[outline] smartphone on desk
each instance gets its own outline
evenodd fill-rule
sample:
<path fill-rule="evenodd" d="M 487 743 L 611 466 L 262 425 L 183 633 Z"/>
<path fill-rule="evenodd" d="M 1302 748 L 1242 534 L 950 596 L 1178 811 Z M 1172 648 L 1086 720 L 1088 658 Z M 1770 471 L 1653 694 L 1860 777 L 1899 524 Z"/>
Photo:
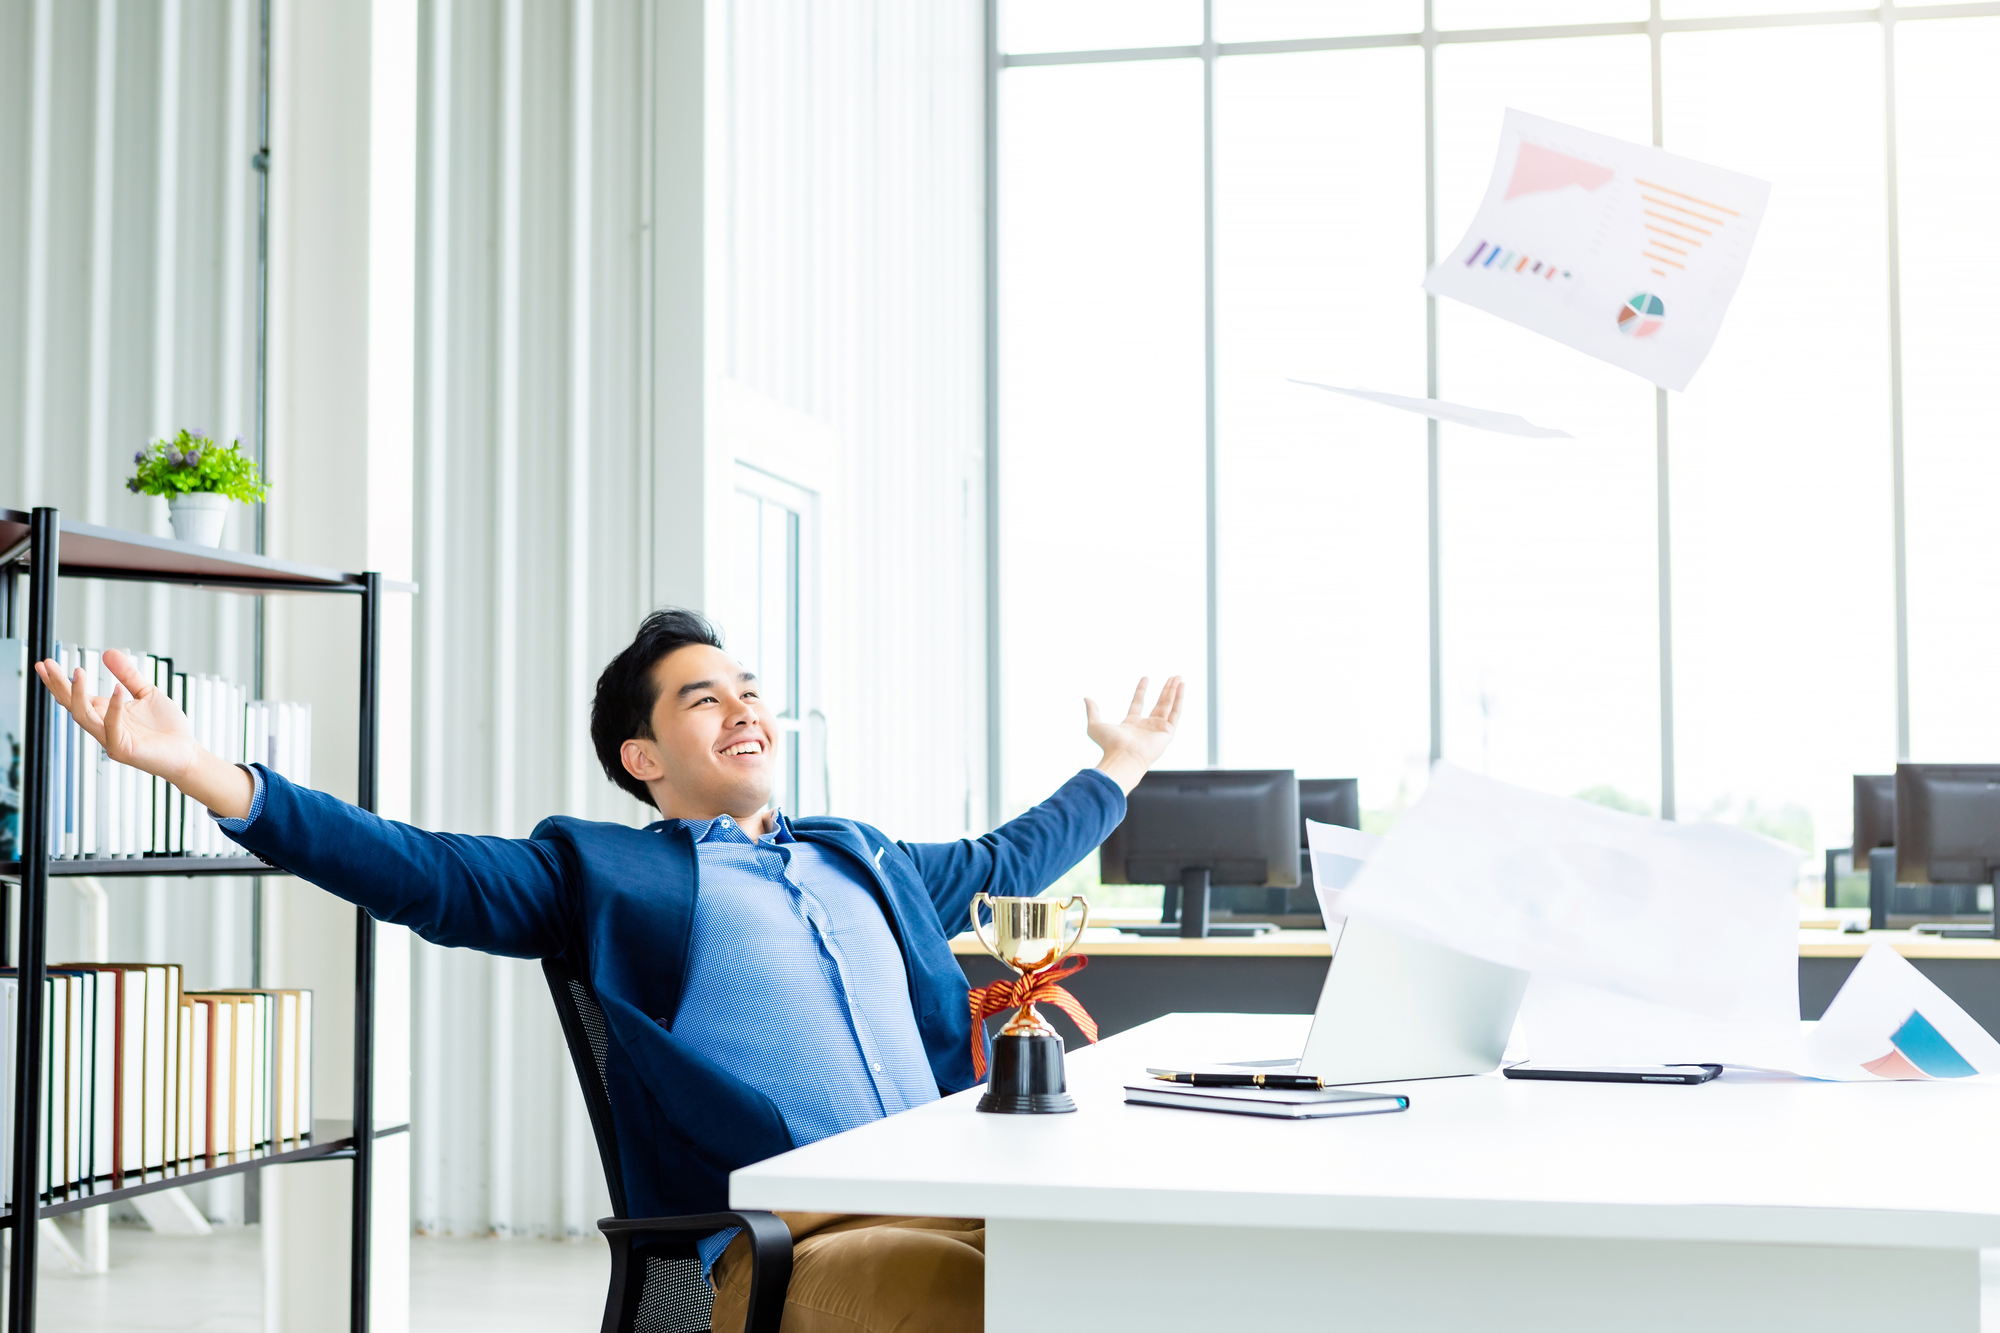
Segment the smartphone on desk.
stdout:
<path fill-rule="evenodd" d="M 1589 1081 L 1688 1085 L 1707 1082 L 1717 1077 L 1724 1068 L 1719 1064 L 1688 1064 L 1621 1066 L 1552 1066 L 1523 1062 L 1506 1068 L 1503 1072 L 1508 1079 L 1563 1081 Z"/>

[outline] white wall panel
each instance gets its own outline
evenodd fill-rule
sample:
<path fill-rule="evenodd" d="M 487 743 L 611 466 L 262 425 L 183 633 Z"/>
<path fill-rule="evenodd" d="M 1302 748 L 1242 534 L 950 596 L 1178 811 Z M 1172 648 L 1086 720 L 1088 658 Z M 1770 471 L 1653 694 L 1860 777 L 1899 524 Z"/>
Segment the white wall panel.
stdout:
<path fill-rule="evenodd" d="M 0 0 L 0 504 L 19 509 L 51 504 L 84 521 L 167 534 L 166 504 L 124 491 L 134 451 L 180 427 L 249 444 L 253 407 L 254 179 L 254 10 L 242 0 L 93 1 Z M 250 681 L 251 604 L 242 597 L 66 580 L 61 589 L 57 632 L 63 640 L 171 654 L 182 669 Z M 250 982 L 247 880 L 108 880 L 111 956 L 180 960 L 190 986 L 242 986 Z M 53 962 L 87 956 L 80 897 L 60 879 L 52 884 L 48 939 Z M 239 1187 L 232 1181 L 202 1201 L 217 1215 L 235 1216 Z M 241 550 L 251 544 L 249 514 L 239 509 L 231 518 L 224 544 Z"/>
<path fill-rule="evenodd" d="M 564 812 L 634 823 L 641 808 L 598 776 L 585 731 L 590 686 L 646 608 L 645 448 L 639 411 L 640 161 L 644 7 L 636 3 L 432 2 L 424 7 L 419 446 L 417 820 L 429 827 L 524 837 L 543 816 Z M 414 1208 L 418 1228 L 450 1233 L 590 1235 L 610 1204 L 540 969 L 533 963 L 418 945 L 416 950 Z"/>
<path fill-rule="evenodd" d="M 426 7 L 420 488 L 418 818 L 428 826 L 520 836 L 554 812 L 639 823 L 652 816 L 604 780 L 588 747 L 587 709 L 596 674 L 656 601 L 650 469 L 673 467 L 654 441 L 646 370 L 653 322 L 674 316 L 648 304 L 650 172 L 673 167 L 648 160 L 648 7 L 626 0 L 485 4 L 432 0 Z M 729 433 L 728 450 L 819 493 L 824 524 L 824 674 L 835 808 L 914 837 L 955 837 L 984 797 L 971 789 L 983 696 L 978 672 L 980 460 L 979 6 L 884 0 L 857 8 L 788 3 L 711 4 L 707 16 L 708 364 L 711 431 L 788 419 L 797 429 Z M 608 1207 L 589 1130 L 536 965 L 418 946 L 415 1208 L 422 1229 L 528 1235 L 588 1235 Z M 709 561 L 728 552 L 726 534 L 708 533 Z"/>
<path fill-rule="evenodd" d="M 421 7 L 416 445 L 415 819 L 432 828 L 523 836 L 549 813 L 641 823 L 650 815 L 604 780 L 588 747 L 587 709 L 596 674 L 674 577 L 655 563 L 658 452 L 652 394 L 654 145 L 648 43 L 660 16 L 648 0 L 429 0 Z M 705 179 L 661 184 L 706 194 L 707 365 L 724 449 L 819 496 L 821 673 L 833 807 L 909 838 L 957 837 L 983 812 L 980 254 L 980 8 L 975 2 L 718 0 L 708 6 Z M 54 504 L 91 521 L 164 532 L 165 504 L 123 492 L 126 461 L 147 439 L 180 426 L 247 438 L 254 406 L 255 8 L 248 0 L 0 0 L 0 504 Z M 421 1230 L 586 1236 L 609 1207 L 588 1126 L 537 965 L 416 945 L 413 1003 L 413 1214 Z M 170 652 L 193 669 L 249 678 L 250 608 L 235 598 L 79 584 L 65 587 L 62 635 Z M 243 984 L 247 979 L 247 886 L 114 882 L 113 952 L 183 958 L 194 984 Z M 347 753 L 342 708 L 327 708 L 321 739 Z M 56 898 L 51 940 L 76 934 L 74 908 Z M 226 541 L 249 545 L 247 515 L 237 516 Z M 291 496 L 300 523 L 331 521 Z M 726 533 L 709 532 L 701 549 L 726 554 Z"/>
<path fill-rule="evenodd" d="M 166 534 L 166 502 L 125 492 L 134 451 L 181 426 L 247 443 L 253 406 L 248 323 L 254 237 L 250 85 L 229 75 L 245 7 L 222 0 L 189 0 L 157 5 L 0 0 L 0 503 L 19 509 L 48 504 L 87 521 Z M 250 604 L 242 598 L 71 581 L 62 585 L 57 634 L 65 640 L 169 653 L 187 670 L 249 679 Z M 191 985 L 247 982 L 247 936 L 210 927 L 206 904 L 247 895 L 247 885 L 222 885 L 215 894 L 175 880 L 170 922 L 146 919 L 145 902 L 164 903 L 156 886 L 114 881 L 113 952 L 133 956 L 162 940 L 189 965 Z M 51 948 L 75 953 L 68 900 L 52 899 Z M 249 546 L 249 515 L 233 513 L 224 544 Z M 217 937 L 230 941 L 226 956 L 210 957 Z"/>
<path fill-rule="evenodd" d="M 982 458 L 980 6 L 963 0 L 873 0 L 865 5 L 742 0 L 727 6 L 712 32 L 721 84 L 714 97 L 718 226 L 711 279 L 721 290 L 711 356 L 716 372 L 755 394 L 831 427 L 836 456 L 823 462 L 834 483 L 824 505 L 823 670 L 833 809 L 914 839 L 983 831 Z"/>

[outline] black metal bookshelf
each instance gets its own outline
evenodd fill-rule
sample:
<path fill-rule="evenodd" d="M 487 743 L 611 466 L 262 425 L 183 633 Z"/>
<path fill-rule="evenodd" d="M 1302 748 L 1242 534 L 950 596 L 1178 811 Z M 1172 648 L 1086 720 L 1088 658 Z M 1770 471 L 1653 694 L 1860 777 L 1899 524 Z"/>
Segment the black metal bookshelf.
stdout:
<path fill-rule="evenodd" d="M 58 578 L 85 578 L 185 585 L 248 594 L 336 594 L 358 598 L 361 623 L 357 805 L 372 812 L 377 804 L 381 613 L 385 593 L 416 591 L 413 585 L 384 580 L 378 573 L 351 573 L 67 521 L 52 507 L 30 513 L 0 509 L 0 612 L 9 638 L 17 635 L 25 582 L 26 650 L 30 663 L 53 656 Z M 18 887 L 17 943 L 19 952 L 13 1139 L 8 1145 L 14 1182 L 39 1180 L 41 1077 L 48 883 L 63 876 L 263 876 L 283 873 L 252 856 L 60 858 L 50 854 L 51 745 L 58 706 L 32 675 L 26 685 L 19 821 L 20 860 L 0 865 L 0 916 L 4 916 L 9 882 Z M 375 923 L 365 909 L 356 909 L 353 1106 L 351 1121 L 316 1120 L 310 1141 L 185 1169 L 149 1171 L 114 1188 L 107 1181 L 42 1195 L 34 1202 L 33 1217 L 51 1217 L 158 1190 L 297 1161 L 343 1159 L 352 1160 L 350 1329 L 362 1333 L 368 1328 L 372 1167 L 375 1141 L 408 1130 L 408 1125 L 375 1126 L 373 1108 Z M 0 1227 L 11 1232 L 6 1302 L 6 1333 L 30 1333 L 35 1328 L 38 1232 L 18 1205 L 0 1214 Z"/>
<path fill-rule="evenodd" d="M 47 873 L 51 878 L 70 877 L 127 877 L 160 876 L 198 877 L 215 876 L 279 876 L 288 873 L 255 857 L 203 856 L 150 856 L 144 857 L 66 858 L 49 861 Z M 19 881 L 22 873 L 20 861 L 0 862 L 0 879 Z"/>
<path fill-rule="evenodd" d="M 235 1154 L 218 1154 L 214 1165 L 153 1168 L 143 1172 L 127 1172 L 119 1184 L 105 1178 L 53 1193 L 38 1205 L 38 1215 L 44 1218 L 71 1213 L 170 1188 L 271 1166 L 303 1161 L 352 1159 L 356 1153 L 351 1121 L 315 1119 L 313 1132 L 293 1147 L 271 1147 Z M 375 1127 L 372 1137 L 377 1140 L 408 1131 L 407 1123 Z M 0 1228 L 11 1228 L 15 1222 L 10 1209 L 0 1208 Z"/>

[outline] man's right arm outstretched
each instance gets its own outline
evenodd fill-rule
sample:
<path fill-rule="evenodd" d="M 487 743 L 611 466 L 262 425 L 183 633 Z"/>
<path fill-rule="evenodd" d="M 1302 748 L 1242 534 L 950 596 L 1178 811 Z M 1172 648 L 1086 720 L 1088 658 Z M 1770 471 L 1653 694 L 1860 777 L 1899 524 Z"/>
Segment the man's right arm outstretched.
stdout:
<path fill-rule="evenodd" d="M 439 944 L 524 957 L 544 957 L 562 951 L 571 904 L 566 846 L 553 842 L 432 833 L 372 815 L 348 803 L 293 784 L 261 768 L 257 775 L 202 748 L 177 704 L 138 675 L 125 655 L 110 649 L 103 659 L 117 683 L 109 697 L 89 697 L 81 670 L 67 682 L 53 660 L 35 664 L 44 685 L 114 760 L 163 778 L 225 821 L 251 821 L 240 833 L 226 824 L 234 840 L 271 863 Z"/>

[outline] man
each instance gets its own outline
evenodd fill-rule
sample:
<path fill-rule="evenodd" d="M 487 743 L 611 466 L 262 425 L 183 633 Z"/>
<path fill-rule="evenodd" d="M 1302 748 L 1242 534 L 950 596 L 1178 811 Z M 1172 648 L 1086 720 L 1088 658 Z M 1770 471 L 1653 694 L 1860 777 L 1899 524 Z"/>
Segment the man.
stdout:
<path fill-rule="evenodd" d="M 903 844 L 853 820 L 788 817 L 769 803 L 774 719 L 753 675 L 726 654 L 713 628 L 691 611 L 657 611 L 600 676 L 592 711 L 592 740 L 607 777 L 664 816 L 643 829 L 563 817 L 544 820 L 526 840 L 433 833 L 377 817 L 264 769 L 228 763 L 199 746 L 179 708 L 114 650 L 104 660 L 119 685 L 95 699 L 52 660 L 36 664 L 44 684 L 114 759 L 163 778 L 206 807 L 246 850 L 435 943 L 521 957 L 563 956 L 589 977 L 609 1026 L 606 1070 L 627 1200 L 634 1217 L 722 1210 L 730 1170 L 973 1085 L 966 983 L 946 944 L 964 926 L 973 893 L 1035 895 L 1098 845 L 1123 818 L 1125 796 L 1171 742 L 1181 710 L 1182 680 L 1171 678 L 1148 714 L 1143 679 L 1123 720 L 1106 721 L 1086 699 L 1088 733 L 1105 753 L 1042 804 L 982 838 L 939 844 Z M 786 1333 L 977 1330 L 983 1322 L 983 1229 L 967 1220 L 788 1215 L 796 1261 L 783 1323 Z M 697 1247 L 715 1288 L 715 1329 L 741 1329 L 747 1302 L 747 1245 L 722 1232 Z"/>

